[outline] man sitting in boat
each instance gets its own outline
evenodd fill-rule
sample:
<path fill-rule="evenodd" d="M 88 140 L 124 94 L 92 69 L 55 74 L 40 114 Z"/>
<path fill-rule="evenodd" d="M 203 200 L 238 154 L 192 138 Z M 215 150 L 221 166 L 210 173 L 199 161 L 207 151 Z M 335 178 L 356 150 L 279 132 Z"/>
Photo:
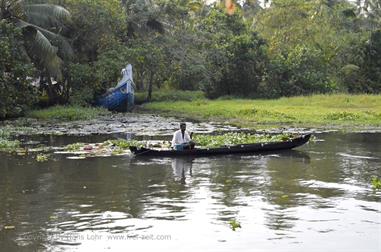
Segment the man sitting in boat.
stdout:
<path fill-rule="evenodd" d="M 172 143 L 172 148 L 176 150 L 180 150 L 193 149 L 195 145 L 196 144 L 192 141 L 191 136 L 186 130 L 186 124 L 187 123 L 183 122 L 181 123 L 180 124 L 180 129 L 175 132 L 173 136 Z"/>

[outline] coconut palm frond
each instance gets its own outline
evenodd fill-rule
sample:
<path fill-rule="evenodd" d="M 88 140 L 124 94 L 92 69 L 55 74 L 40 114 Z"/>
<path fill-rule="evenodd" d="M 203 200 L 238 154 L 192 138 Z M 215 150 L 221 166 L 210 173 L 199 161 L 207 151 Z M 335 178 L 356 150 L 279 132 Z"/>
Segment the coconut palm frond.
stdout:
<path fill-rule="evenodd" d="M 50 76 L 52 76 L 56 78 L 56 80 L 60 81 L 63 79 L 63 75 L 61 70 L 62 68 L 63 62 L 61 58 L 56 55 L 53 56 L 44 58 L 43 64 Z"/>
<path fill-rule="evenodd" d="M 48 1 L 44 0 L 21 0 L 25 3 L 23 4 L 44 4 Z"/>
<path fill-rule="evenodd" d="M 62 70 L 61 72 L 63 62 L 61 58 L 57 55 L 58 49 L 57 47 L 52 44 L 49 40 L 41 31 L 37 30 L 33 45 L 32 46 L 32 50 L 39 58 L 44 68 L 46 69 L 50 76 L 56 77 L 57 81 L 62 79 Z"/>
<path fill-rule="evenodd" d="M 40 53 L 48 55 L 48 57 L 52 57 L 52 56 L 57 54 L 58 50 L 58 48 L 51 44 L 49 40 L 38 30 L 37 31 L 34 40 L 34 45 L 40 52 Z"/>
<path fill-rule="evenodd" d="M 53 17 L 45 13 L 43 14 L 36 12 L 28 12 L 28 13 L 25 18 L 25 21 L 32 23 L 37 26 L 49 28 L 52 27 L 58 27 L 62 25 L 60 21 Z"/>
<path fill-rule="evenodd" d="M 27 45 L 26 43 L 28 53 L 32 59 L 37 60 L 42 67 L 48 72 L 50 76 L 56 77 L 58 79 L 62 79 L 62 74 L 61 70 L 62 66 L 62 60 L 58 57 L 57 52 L 58 52 L 58 48 L 54 46 L 44 34 L 34 26 L 23 21 L 19 21 L 18 24 L 19 27 L 22 28 L 25 39 L 26 37 Z"/>
<path fill-rule="evenodd" d="M 50 17 L 46 20 L 51 21 L 41 26 L 46 27 L 50 26 L 52 21 L 57 23 L 61 23 L 70 22 L 71 20 L 71 16 L 69 11 L 62 7 L 57 5 L 49 4 L 25 4 L 24 7 L 26 15 L 30 20 L 28 20 L 32 23 L 35 23 L 35 21 L 42 21 L 47 18 L 38 18 L 38 15 L 48 17 Z M 36 20 L 35 20 L 31 18 L 36 18 Z"/>
<path fill-rule="evenodd" d="M 23 30 L 23 33 L 26 38 L 30 41 L 29 46 L 33 46 L 31 47 L 37 46 L 37 49 L 38 47 L 40 53 L 52 55 L 57 53 L 57 48 L 53 46 L 47 38 L 37 29 L 39 27 L 34 26 L 34 25 L 21 20 L 17 23 L 17 26 Z"/>
<path fill-rule="evenodd" d="M 46 69 L 50 76 L 56 77 L 56 79 L 61 80 L 62 78 L 62 62 L 61 58 L 57 56 L 58 48 L 53 45 L 46 37 L 41 31 L 37 30 L 31 49 L 31 50 L 39 59 L 42 66 Z"/>
<path fill-rule="evenodd" d="M 0 18 L 23 18 L 24 16 L 24 12 L 22 0 L 10 0 L 12 1 L 1 0 L 0 3 L 0 13 L 2 17 Z"/>
<path fill-rule="evenodd" d="M 53 1 L 33 0 L 0 0 L 0 19 L 7 19 L 19 27 L 22 31 L 24 39 L 24 48 L 28 58 L 32 62 L 44 73 L 59 80 L 63 78 L 62 72 L 63 60 L 61 59 L 69 60 L 74 57 L 73 49 L 67 40 L 59 34 L 53 33 L 65 29 L 64 23 L 71 22 L 71 15 L 66 9 L 60 6 L 53 4 Z"/>
<path fill-rule="evenodd" d="M 55 46 L 59 48 L 59 52 L 62 57 L 66 59 L 72 59 L 74 56 L 74 52 L 71 46 L 67 40 L 62 36 L 58 34 L 51 32 L 50 31 L 40 27 L 33 24 L 28 23 L 24 21 L 20 20 L 18 24 L 20 28 L 32 27 L 36 30 L 40 32 L 43 37 L 51 44 L 49 45 Z M 46 43 L 43 44 L 47 45 Z M 57 51 L 54 52 L 57 53 Z M 45 51 L 40 51 L 43 52 Z"/>
<path fill-rule="evenodd" d="M 59 48 L 59 54 L 65 59 L 72 59 L 74 56 L 74 52 L 70 44 L 64 37 L 60 35 L 49 31 L 45 29 L 43 29 L 39 27 L 40 28 L 37 28 L 45 37 L 51 41 L 51 43 Z"/>
<path fill-rule="evenodd" d="M 153 1 L 147 0 L 126 0 L 122 2 L 127 14 L 128 32 L 129 36 L 134 36 L 137 34 L 144 34 L 149 31 L 155 31 L 160 33 L 164 33 L 165 31 L 164 23 L 160 19 L 160 15 L 161 13 L 159 7 L 155 5 Z"/>

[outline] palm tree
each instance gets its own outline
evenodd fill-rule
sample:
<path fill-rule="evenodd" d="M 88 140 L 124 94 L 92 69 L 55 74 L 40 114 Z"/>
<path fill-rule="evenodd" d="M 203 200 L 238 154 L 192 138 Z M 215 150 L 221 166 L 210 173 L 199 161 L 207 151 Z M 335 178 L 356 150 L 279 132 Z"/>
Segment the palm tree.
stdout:
<path fill-rule="evenodd" d="M 129 37 L 143 36 L 147 35 L 151 31 L 156 31 L 161 33 L 164 32 L 163 24 L 158 20 L 160 13 L 158 8 L 152 0 L 122 0 L 122 4 L 125 9 L 127 14 L 128 32 Z"/>
<path fill-rule="evenodd" d="M 68 42 L 61 34 L 65 28 L 65 24 L 70 22 L 70 13 L 64 8 L 60 6 L 51 4 L 36 0 L 0 0 L 0 19 L 5 19 L 22 29 L 24 39 L 25 49 L 31 61 L 35 63 L 38 69 L 45 73 L 49 78 L 54 77 L 58 80 L 62 80 L 62 64 L 63 60 L 73 57 L 73 50 Z"/>
<path fill-rule="evenodd" d="M 365 11 L 368 18 L 369 19 L 373 29 L 380 29 L 381 25 L 381 0 L 366 0 L 364 1 L 363 10 Z"/>

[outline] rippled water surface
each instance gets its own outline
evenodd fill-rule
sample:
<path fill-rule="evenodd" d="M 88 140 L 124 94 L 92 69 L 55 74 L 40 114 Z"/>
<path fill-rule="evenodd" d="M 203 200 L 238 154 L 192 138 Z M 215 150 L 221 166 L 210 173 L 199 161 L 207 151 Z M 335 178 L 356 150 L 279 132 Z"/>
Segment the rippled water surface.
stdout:
<path fill-rule="evenodd" d="M 316 135 L 317 141 L 291 151 L 258 155 L 239 155 L 189 159 L 163 158 L 135 158 L 131 156 L 70 160 L 61 155 L 56 155 L 46 163 L 38 163 L 30 156 L 20 157 L 8 154 L 0 154 L 0 251 L 32 251 L 99 250 L 140 251 L 145 250 L 156 251 L 164 249 L 168 251 L 324 251 L 381 251 L 381 191 L 372 190 L 370 181 L 373 176 L 381 177 L 381 133 L 359 134 L 326 133 Z M 229 223 L 233 219 L 242 226 L 233 231 Z"/>

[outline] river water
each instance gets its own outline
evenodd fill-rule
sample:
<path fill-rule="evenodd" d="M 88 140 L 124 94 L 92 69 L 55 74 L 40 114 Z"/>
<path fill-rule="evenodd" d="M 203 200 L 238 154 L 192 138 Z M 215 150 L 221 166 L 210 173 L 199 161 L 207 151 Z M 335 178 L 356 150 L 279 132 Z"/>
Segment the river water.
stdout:
<path fill-rule="evenodd" d="M 381 177 L 381 133 L 343 133 L 331 132 L 316 134 L 316 141 L 293 150 L 263 155 L 242 155 L 195 158 L 135 158 L 131 156 L 71 160 L 62 155 L 56 155 L 47 162 L 39 163 L 30 155 L 20 157 L 12 154 L 0 154 L 0 251 L 99 251 L 103 250 L 138 251 L 255 251 L 381 251 L 381 191 L 372 189 L 370 181 L 373 176 Z M 61 137 L 45 137 L 43 141 L 56 146 L 80 140 L 91 142 L 108 136 Z M 230 222 L 234 220 L 242 226 L 233 231 Z"/>

